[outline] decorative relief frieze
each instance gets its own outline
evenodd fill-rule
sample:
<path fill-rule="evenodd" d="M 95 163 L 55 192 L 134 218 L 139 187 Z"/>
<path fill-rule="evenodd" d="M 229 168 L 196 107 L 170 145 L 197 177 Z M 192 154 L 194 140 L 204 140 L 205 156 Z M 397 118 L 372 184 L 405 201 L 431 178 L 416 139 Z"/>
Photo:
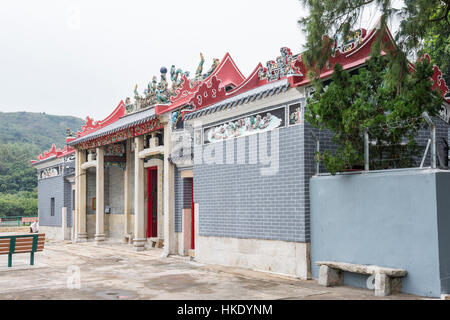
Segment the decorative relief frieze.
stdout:
<path fill-rule="evenodd" d="M 64 157 L 64 163 L 70 163 L 75 161 L 75 154 L 71 154 L 71 155 Z"/>
<path fill-rule="evenodd" d="M 203 136 L 205 144 L 249 135 L 268 131 L 285 126 L 285 107 L 284 107 L 262 112 L 230 121 L 204 129 Z"/>
<path fill-rule="evenodd" d="M 295 104 L 289 105 L 289 125 L 292 125 L 301 124 L 302 118 L 302 107 L 301 103 L 299 103 Z"/>
<path fill-rule="evenodd" d="M 123 142 L 112 144 L 105 146 L 105 151 L 104 164 L 105 168 L 109 168 L 115 166 L 117 166 L 123 169 L 127 168 L 126 167 L 126 151 L 125 144 Z"/>
<path fill-rule="evenodd" d="M 60 166 L 56 166 L 58 167 L 47 168 L 40 170 L 38 174 L 38 179 L 40 180 L 54 177 L 59 176 L 61 175 L 61 171 L 62 171 Z"/>

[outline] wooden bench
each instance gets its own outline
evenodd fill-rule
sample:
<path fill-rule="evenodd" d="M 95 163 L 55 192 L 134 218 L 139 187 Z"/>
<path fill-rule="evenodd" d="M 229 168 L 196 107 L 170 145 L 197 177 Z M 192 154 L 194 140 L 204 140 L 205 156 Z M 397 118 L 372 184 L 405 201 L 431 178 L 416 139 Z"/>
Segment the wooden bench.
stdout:
<path fill-rule="evenodd" d="M 18 253 L 30 253 L 30 265 L 34 265 L 34 253 L 39 251 L 43 251 L 44 247 L 45 238 L 45 234 L 41 233 L 42 234 L 28 234 L 8 235 L 0 236 L 0 255 L 4 254 L 8 254 L 8 267 L 12 267 L 12 255 Z"/>
<path fill-rule="evenodd" d="M 319 261 L 315 263 L 320 266 L 319 277 L 319 284 L 325 286 L 331 286 L 342 285 L 344 280 L 343 275 L 344 271 L 375 276 L 375 296 L 386 296 L 396 292 L 402 292 L 402 285 L 401 278 L 407 275 L 406 270 L 375 266 L 376 265 L 363 265 L 330 261 Z"/>

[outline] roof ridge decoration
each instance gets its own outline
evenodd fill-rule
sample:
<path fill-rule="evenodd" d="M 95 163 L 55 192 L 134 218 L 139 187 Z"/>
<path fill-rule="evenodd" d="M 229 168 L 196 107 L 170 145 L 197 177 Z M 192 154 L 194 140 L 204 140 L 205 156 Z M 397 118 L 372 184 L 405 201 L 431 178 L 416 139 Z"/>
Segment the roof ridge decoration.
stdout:
<path fill-rule="evenodd" d="M 213 64 L 206 74 L 202 74 L 200 79 L 200 72 L 203 70 L 202 61 L 200 61 L 198 69 L 196 73 L 197 75 L 195 80 L 189 79 L 183 76 L 179 87 L 176 89 L 175 94 L 171 99 L 171 104 L 157 105 L 155 107 L 156 114 L 160 114 L 172 111 L 179 108 L 188 106 L 193 97 L 198 95 L 198 90 L 203 86 L 203 90 L 207 87 L 215 86 L 217 82 L 221 88 L 231 84 L 234 86 L 238 86 L 245 81 L 245 78 L 234 62 L 229 53 L 226 53 L 220 64 L 218 59 L 214 60 Z M 193 109 L 190 105 L 188 109 Z M 219 90 L 215 88 L 217 93 Z"/>
<path fill-rule="evenodd" d="M 333 40 L 332 55 L 334 57 L 337 55 L 344 54 L 354 49 L 360 45 L 366 36 L 367 32 L 365 28 L 361 28 L 354 31 L 350 31 L 344 40 L 342 34 L 336 34 Z"/>
<path fill-rule="evenodd" d="M 223 99 L 226 95 L 225 88 L 221 87 L 221 82 L 215 74 L 211 79 L 200 84 L 195 94 L 189 101 L 189 105 L 193 106 L 197 109 L 202 107 L 202 105 L 208 105 L 215 101 L 215 100 L 219 100 Z"/>
<path fill-rule="evenodd" d="M 46 160 L 47 160 L 54 157 L 59 158 L 63 156 L 65 156 L 74 152 L 75 150 L 72 148 L 66 145 L 62 148 L 56 148 L 56 145 L 53 143 L 51 148 L 47 151 L 45 151 L 41 154 L 38 155 L 36 160 L 31 160 L 31 164 L 34 164 L 41 161 Z"/>
<path fill-rule="evenodd" d="M 205 107 L 240 94 L 265 84 L 294 76 L 298 78 L 304 78 L 306 73 L 306 69 L 302 61 L 301 55 L 293 56 L 290 48 L 286 47 L 280 49 L 281 55 L 274 60 L 269 60 L 264 68 L 260 62 L 252 73 L 246 78 L 242 78 L 238 86 L 230 91 L 226 92 L 223 80 L 214 74 L 209 81 L 204 81 L 187 103 L 194 108 L 183 109 L 183 114 L 192 112 Z M 227 57 L 231 58 L 227 52 Z M 292 79 L 288 82 L 292 84 Z"/>
<path fill-rule="evenodd" d="M 445 81 L 445 80 L 442 75 L 442 72 L 438 66 L 433 64 L 433 73 L 431 77 L 432 84 L 432 88 L 433 90 L 437 90 L 438 89 L 441 93 L 442 96 L 447 103 L 450 103 L 450 90 Z M 425 59 L 430 63 L 431 63 L 431 58 L 429 54 L 425 53 L 423 56 L 418 59 L 419 62 Z M 412 72 L 416 69 L 416 65 L 410 62 L 409 63 L 409 68 L 410 72 Z"/>
<path fill-rule="evenodd" d="M 153 76 L 152 81 L 148 83 L 147 87 L 144 91 L 144 96 L 141 96 L 137 90 L 138 86 L 137 83 L 134 89 L 134 104 L 128 96 L 125 100 L 125 105 L 126 113 L 132 113 L 149 107 L 155 105 L 165 106 L 170 105 L 187 96 L 205 81 L 207 81 L 215 72 L 221 64 L 220 59 L 214 58 L 211 66 L 206 73 L 203 73 L 203 65 L 205 61 L 203 54 L 200 52 L 200 61 L 197 68 L 195 76 L 192 80 L 189 77 L 191 72 L 187 71 L 183 72 L 183 70 L 172 65 L 170 69 L 170 77 L 171 83 L 170 87 L 167 78 L 168 71 L 166 67 L 160 67 L 160 81 L 157 83 L 157 77 Z"/>
<path fill-rule="evenodd" d="M 270 60 L 266 62 L 266 67 L 260 67 L 258 74 L 260 80 L 265 80 L 266 78 L 267 82 L 279 80 L 284 77 L 294 75 L 302 77 L 305 75 L 301 71 L 300 67 L 299 62 L 301 62 L 301 54 L 294 58 L 290 49 L 291 48 L 285 47 L 280 48 L 281 55 L 274 60 Z"/>
<path fill-rule="evenodd" d="M 433 81 L 432 89 L 435 90 L 439 89 L 441 92 L 441 94 L 444 99 L 447 103 L 450 103 L 450 90 L 446 83 L 441 70 L 440 69 L 437 65 L 433 65 L 433 74 L 431 77 L 432 83 Z M 431 58 L 429 54 L 425 54 L 424 57 L 426 59 L 431 63 Z"/>
<path fill-rule="evenodd" d="M 375 40 L 377 34 L 382 31 L 382 43 L 387 51 L 394 49 L 395 44 L 391 33 L 388 28 L 381 30 L 378 21 L 368 33 L 366 29 L 361 28 L 350 32 L 349 36 L 345 39 L 343 39 L 337 35 L 333 41 L 332 39 L 332 53 L 327 62 L 320 72 L 319 78 L 322 79 L 329 77 L 334 71 L 334 66 L 338 63 L 342 65 L 344 69 L 349 69 L 364 64 L 369 57 L 371 45 Z M 292 85 L 295 86 L 304 86 L 312 81 L 307 77 L 298 77 L 294 75 Z M 301 58 L 301 54 L 299 54 L 296 62 L 299 69 L 305 74 L 307 70 L 305 65 Z"/>
<path fill-rule="evenodd" d="M 88 116 L 86 118 L 85 124 L 81 127 L 81 131 L 78 131 L 74 137 L 69 137 L 66 139 L 66 143 L 96 131 L 106 126 L 115 122 L 125 115 L 125 103 L 121 100 L 119 104 L 109 116 L 104 119 L 100 121 L 94 121 L 94 119 Z"/>

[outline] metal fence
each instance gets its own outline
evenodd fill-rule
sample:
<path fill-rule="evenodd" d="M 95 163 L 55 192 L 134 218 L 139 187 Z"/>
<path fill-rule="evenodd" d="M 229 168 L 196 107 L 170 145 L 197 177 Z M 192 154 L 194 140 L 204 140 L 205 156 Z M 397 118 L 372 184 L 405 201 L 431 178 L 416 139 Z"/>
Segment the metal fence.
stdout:
<path fill-rule="evenodd" d="M 428 154 L 430 157 L 430 168 L 434 169 L 437 168 L 437 160 L 439 160 L 439 167 L 442 169 L 449 169 L 449 145 L 445 140 L 444 150 L 443 154 L 437 150 L 436 131 L 436 125 L 426 111 L 420 117 L 424 119 L 428 126 L 430 131 L 430 137 L 427 142 L 427 144 L 420 159 L 420 166 L 411 167 L 422 169 Z M 365 128 L 363 136 L 364 146 L 364 172 L 390 170 L 392 169 L 375 169 L 370 167 L 371 156 L 369 151 L 371 146 L 369 128 Z M 320 153 L 320 142 L 318 137 L 311 130 L 311 134 L 314 141 L 316 153 Z M 320 175 L 320 161 L 316 160 L 315 175 Z M 399 168 L 395 167 L 394 169 L 407 169 L 401 167 Z M 404 124 L 397 124 L 398 126 L 405 125 Z M 387 160 L 397 160 L 395 159 L 384 159 Z M 356 170 L 359 172 L 362 170 Z"/>
<path fill-rule="evenodd" d="M 28 226 L 32 223 L 39 220 L 37 216 L 33 217 L 27 216 L 10 216 L 8 217 L 1 217 L 0 220 L 0 227 L 15 227 Z"/>

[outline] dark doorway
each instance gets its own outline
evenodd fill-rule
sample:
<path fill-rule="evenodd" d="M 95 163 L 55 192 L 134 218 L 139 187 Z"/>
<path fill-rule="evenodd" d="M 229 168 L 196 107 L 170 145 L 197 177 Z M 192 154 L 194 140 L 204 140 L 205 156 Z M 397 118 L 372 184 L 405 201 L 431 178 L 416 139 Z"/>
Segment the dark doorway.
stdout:
<path fill-rule="evenodd" d="M 157 222 L 158 217 L 157 208 L 157 201 L 158 195 L 157 197 L 158 192 L 157 187 L 157 167 L 151 167 L 147 169 L 147 198 L 148 196 L 147 205 L 147 238 L 157 237 Z"/>

